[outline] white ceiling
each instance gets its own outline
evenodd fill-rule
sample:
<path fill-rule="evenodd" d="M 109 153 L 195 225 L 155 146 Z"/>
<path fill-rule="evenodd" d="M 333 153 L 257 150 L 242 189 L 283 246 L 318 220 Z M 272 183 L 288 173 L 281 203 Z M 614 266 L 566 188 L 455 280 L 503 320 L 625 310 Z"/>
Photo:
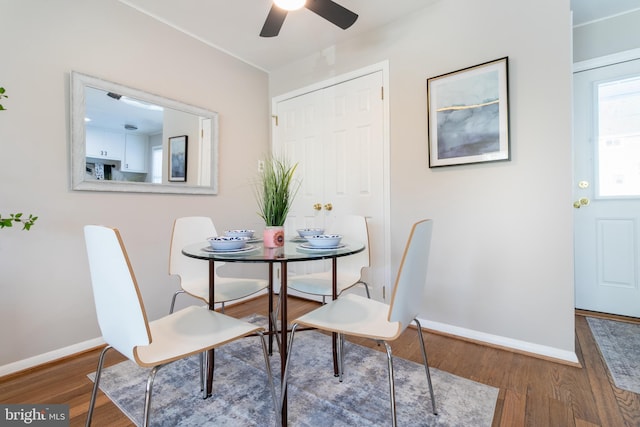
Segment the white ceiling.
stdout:
<path fill-rule="evenodd" d="M 341 41 L 381 26 L 426 7 L 439 0 L 335 0 L 342 6 L 358 14 L 359 18 L 349 29 L 343 30 L 305 8 L 289 13 L 278 36 L 271 38 L 261 38 L 259 34 L 272 4 L 271 0 L 119 0 L 124 3 L 208 44 L 228 53 L 250 64 L 267 71 L 273 70 L 296 59 L 304 57 L 334 45 Z"/>
<path fill-rule="evenodd" d="M 358 14 L 359 18 L 353 26 L 346 30 L 342 30 L 307 9 L 303 9 L 289 13 L 279 35 L 273 38 L 260 38 L 259 33 L 272 3 L 270 0 L 121 0 L 121 2 L 181 31 L 265 71 L 270 71 L 292 61 L 323 50 L 341 41 L 369 31 L 443 0 L 336 0 L 336 2 Z M 574 12 L 574 24 L 576 25 L 633 10 L 640 9 L 640 0 L 571 0 L 571 7 Z"/>

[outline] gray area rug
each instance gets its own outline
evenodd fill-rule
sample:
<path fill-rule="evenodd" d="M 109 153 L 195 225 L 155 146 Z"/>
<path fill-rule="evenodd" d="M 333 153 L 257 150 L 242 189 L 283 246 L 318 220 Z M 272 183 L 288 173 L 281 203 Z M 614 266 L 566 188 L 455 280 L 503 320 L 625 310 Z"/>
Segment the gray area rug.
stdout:
<path fill-rule="evenodd" d="M 333 375 L 330 337 L 315 331 L 303 331 L 296 333 L 288 391 L 289 426 L 390 426 L 390 407 L 388 389 L 386 354 L 345 341 L 345 375 L 342 384 Z M 151 426 L 266 426 L 276 424 L 271 396 L 268 389 L 263 357 L 259 338 L 249 337 L 224 346 L 215 352 L 215 372 L 213 396 L 205 400 L 201 398 L 198 375 L 199 366 L 197 357 L 175 362 L 159 370 L 155 381 L 151 409 Z M 498 389 L 431 368 L 431 372 L 438 412 L 438 417 L 433 415 L 423 365 L 394 357 L 398 426 L 491 426 L 498 393 Z M 103 371 L 100 388 L 135 424 L 141 425 L 145 387 L 149 370 L 141 368 L 128 360 Z M 276 387 L 279 387 L 280 368 L 279 355 L 274 351 L 271 361 Z M 265 317 L 255 316 L 249 321 L 262 323 Z"/>
<path fill-rule="evenodd" d="M 587 321 L 616 386 L 621 389 L 627 390 L 636 393 L 640 393 L 640 324 L 587 317 Z"/>

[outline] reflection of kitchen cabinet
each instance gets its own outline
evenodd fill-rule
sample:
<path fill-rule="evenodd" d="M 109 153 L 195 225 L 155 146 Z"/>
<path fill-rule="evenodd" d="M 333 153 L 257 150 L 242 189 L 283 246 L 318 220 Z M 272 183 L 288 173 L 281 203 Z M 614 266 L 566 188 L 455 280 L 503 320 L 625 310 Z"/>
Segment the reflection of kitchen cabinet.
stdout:
<path fill-rule="evenodd" d="M 104 130 L 87 127 L 86 130 L 86 157 L 98 158 L 99 159 L 122 160 L 124 156 L 124 143 L 123 134 Z"/>
<path fill-rule="evenodd" d="M 147 173 L 147 168 L 146 164 L 147 160 L 147 155 L 148 143 L 147 136 L 143 135 L 130 134 L 126 134 L 125 141 L 125 149 L 124 158 L 121 169 L 122 171 L 133 172 L 140 172 Z"/>

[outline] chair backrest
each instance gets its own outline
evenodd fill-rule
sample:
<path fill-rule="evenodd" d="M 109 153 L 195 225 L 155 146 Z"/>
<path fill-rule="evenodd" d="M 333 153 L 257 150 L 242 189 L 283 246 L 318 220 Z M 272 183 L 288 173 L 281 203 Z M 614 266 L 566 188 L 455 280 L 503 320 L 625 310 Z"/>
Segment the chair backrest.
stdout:
<path fill-rule="evenodd" d="M 200 242 L 205 242 L 208 237 L 217 236 L 217 232 L 211 217 L 192 216 L 190 217 L 182 217 L 175 220 L 173 227 L 170 247 L 169 270 L 169 275 L 178 275 L 182 280 L 187 281 L 199 278 L 208 278 L 208 264 L 197 259 L 185 256 L 181 252 L 184 247 L 188 245 Z M 216 263 L 218 269 L 223 263 Z"/>
<path fill-rule="evenodd" d="M 326 233 L 342 235 L 345 240 L 365 244 L 365 249 L 361 252 L 354 255 L 340 258 L 338 264 L 338 270 L 343 271 L 351 271 L 360 273 L 363 268 L 370 266 L 370 246 L 368 228 L 367 222 L 365 216 L 353 215 L 344 215 L 336 218 L 330 229 Z"/>
<path fill-rule="evenodd" d="M 427 267 L 429 258 L 433 220 L 422 220 L 413 225 L 399 268 L 389 310 L 389 322 L 400 322 L 400 332 L 404 330 L 417 316 L 423 304 L 426 286 Z"/>
<path fill-rule="evenodd" d="M 84 227 L 85 239 L 95 304 L 98 321 L 104 340 L 119 352 L 135 362 L 133 353 L 136 346 L 148 345 L 151 341 L 151 337 L 146 314 L 137 283 L 125 248 L 118 230 L 102 226 L 88 225 Z"/>

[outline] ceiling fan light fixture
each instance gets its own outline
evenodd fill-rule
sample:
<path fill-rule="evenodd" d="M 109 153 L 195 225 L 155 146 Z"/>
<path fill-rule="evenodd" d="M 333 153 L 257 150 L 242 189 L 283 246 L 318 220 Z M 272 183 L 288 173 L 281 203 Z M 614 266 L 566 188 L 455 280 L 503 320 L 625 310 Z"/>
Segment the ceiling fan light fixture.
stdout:
<path fill-rule="evenodd" d="M 301 8 L 305 5 L 306 1 L 307 0 L 274 0 L 275 5 L 285 10 L 290 11 L 296 10 Z"/>

